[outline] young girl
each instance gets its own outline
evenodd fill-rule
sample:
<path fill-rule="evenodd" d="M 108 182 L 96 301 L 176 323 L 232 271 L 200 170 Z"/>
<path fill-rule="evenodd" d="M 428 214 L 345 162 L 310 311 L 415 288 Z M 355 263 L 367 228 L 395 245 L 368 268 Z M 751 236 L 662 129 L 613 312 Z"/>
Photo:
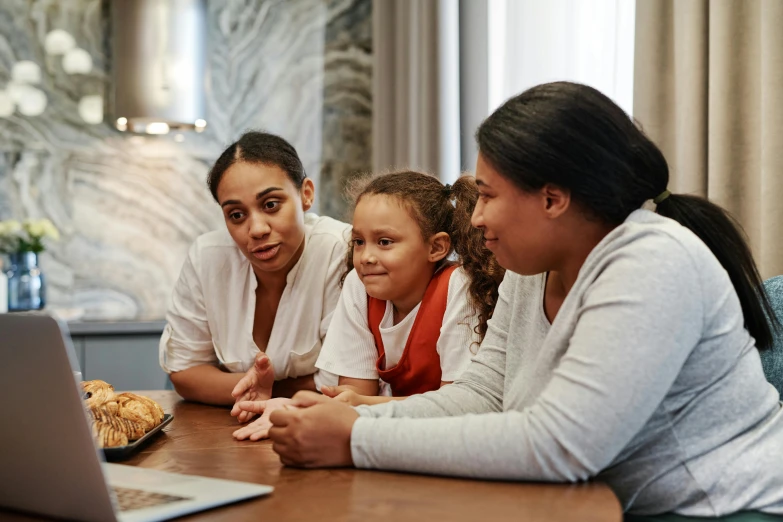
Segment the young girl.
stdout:
<path fill-rule="evenodd" d="M 316 389 L 320 382 L 314 365 L 340 292 L 339 284 L 347 243 L 348 225 L 332 219 L 304 213 L 311 207 L 315 195 L 313 182 L 307 177 L 295 149 L 281 137 L 259 132 L 248 132 L 223 152 L 209 174 L 207 183 L 225 218 L 226 229 L 201 235 L 191 248 L 174 290 L 160 347 L 161 367 L 169 373 L 175 388 L 185 399 L 218 405 L 232 405 L 239 399 L 266 399 L 272 396 L 290 396 L 298 390 Z M 251 415 L 234 410 L 240 421 L 246 421 Z"/>
<path fill-rule="evenodd" d="M 613 489 L 627 512 L 645 514 L 669 512 L 710 518 L 748 509 L 783 515 L 783 409 L 778 392 L 765 379 L 758 351 L 770 347 L 773 334 L 764 314 L 773 317 L 749 250 L 739 230 L 719 207 L 701 198 L 668 192 L 669 169 L 661 152 L 610 99 L 588 86 L 566 83 L 539 85 L 507 101 L 478 128 L 477 180 L 482 194 L 472 217 L 500 264 L 508 269 L 486 337 L 470 366 L 456 383 L 425 395 L 357 410 L 314 394 L 297 395 L 293 402 L 304 409 L 273 412 L 270 436 L 283 463 L 311 467 L 340 465 L 492 479 L 563 482 L 602 480 Z"/>
<path fill-rule="evenodd" d="M 376 177 L 356 196 L 351 245 L 343 290 L 316 366 L 320 369 L 340 376 L 338 387 L 321 386 L 322 393 L 354 405 L 376 403 L 434 390 L 455 380 L 464 370 L 485 332 L 497 298 L 497 287 L 503 275 L 492 254 L 484 247 L 481 232 L 470 225 L 470 217 L 479 193 L 472 177 L 461 177 L 451 186 L 445 186 L 432 176 L 416 172 L 399 172 Z"/>

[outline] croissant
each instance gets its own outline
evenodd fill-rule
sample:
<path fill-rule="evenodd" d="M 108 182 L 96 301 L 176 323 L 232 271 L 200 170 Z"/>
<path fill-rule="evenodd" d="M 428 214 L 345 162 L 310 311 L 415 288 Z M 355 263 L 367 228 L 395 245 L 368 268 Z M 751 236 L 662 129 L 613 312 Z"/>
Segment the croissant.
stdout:
<path fill-rule="evenodd" d="M 141 415 L 145 416 L 149 416 L 153 424 L 151 427 L 157 426 L 164 419 L 164 411 L 157 402 L 147 397 L 128 392 L 124 392 L 115 396 L 120 403 L 121 409 L 128 408 L 135 410 Z"/>
<path fill-rule="evenodd" d="M 161 423 L 164 417 L 164 411 L 158 403 L 147 397 L 128 392 L 116 394 L 112 385 L 104 381 L 99 380 L 83 381 L 82 386 L 85 396 L 85 402 L 93 421 L 92 430 L 100 446 L 105 448 L 126 445 L 131 441 L 138 439 Z"/>
<path fill-rule="evenodd" d="M 100 447 L 105 448 L 128 445 L 129 441 L 127 435 L 124 433 L 115 429 L 110 425 L 100 422 L 94 422 L 92 429 L 93 433 L 97 440 Z"/>
<path fill-rule="evenodd" d="M 100 424 L 108 426 L 115 430 L 125 434 L 128 440 L 135 440 L 143 436 L 148 430 L 143 425 L 128 419 L 115 415 L 111 414 L 108 409 L 100 408 L 91 408 L 90 412 L 96 424 Z"/>
<path fill-rule="evenodd" d="M 82 381 L 82 388 L 85 395 L 85 399 L 88 406 L 97 406 L 109 400 L 114 394 L 114 389 L 112 385 L 100 380 Z"/>
<path fill-rule="evenodd" d="M 134 397 L 131 397 L 132 394 L 121 394 L 116 397 L 119 408 L 117 414 L 120 417 L 137 423 L 145 427 L 146 430 L 150 430 L 158 424 L 149 407 L 146 403 Z"/>

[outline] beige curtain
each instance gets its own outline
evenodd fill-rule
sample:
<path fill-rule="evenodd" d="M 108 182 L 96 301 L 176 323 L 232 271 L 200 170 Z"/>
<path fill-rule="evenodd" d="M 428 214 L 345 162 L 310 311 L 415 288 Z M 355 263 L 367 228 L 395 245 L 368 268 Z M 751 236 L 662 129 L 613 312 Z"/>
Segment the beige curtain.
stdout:
<path fill-rule="evenodd" d="M 670 190 L 706 196 L 731 212 L 740 222 L 748 235 L 763 278 L 783 273 L 783 0 L 637 0 L 634 93 L 634 115 L 648 134 L 662 149 L 669 163 L 671 172 Z"/>
<path fill-rule="evenodd" d="M 374 50 L 373 89 L 373 167 L 376 172 L 400 168 L 413 168 L 438 174 L 444 180 L 454 179 L 459 175 L 460 159 L 459 127 L 458 4 L 457 0 L 373 0 L 373 44 Z"/>

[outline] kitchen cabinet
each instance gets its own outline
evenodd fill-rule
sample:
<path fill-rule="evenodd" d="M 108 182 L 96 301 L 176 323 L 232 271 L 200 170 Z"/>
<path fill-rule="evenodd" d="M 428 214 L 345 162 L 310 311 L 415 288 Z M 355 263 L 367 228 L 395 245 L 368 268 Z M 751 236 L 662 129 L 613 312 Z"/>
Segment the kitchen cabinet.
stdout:
<path fill-rule="evenodd" d="M 133 322 L 78 322 L 69 324 L 70 334 L 83 376 L 84 380 L 100 379 L 110 383 L 118 390 L 149 390 L 172 389 L 168 376 L 159 366 L 158 357 L 158 343 L 166 322 L 161 321 Z"/>

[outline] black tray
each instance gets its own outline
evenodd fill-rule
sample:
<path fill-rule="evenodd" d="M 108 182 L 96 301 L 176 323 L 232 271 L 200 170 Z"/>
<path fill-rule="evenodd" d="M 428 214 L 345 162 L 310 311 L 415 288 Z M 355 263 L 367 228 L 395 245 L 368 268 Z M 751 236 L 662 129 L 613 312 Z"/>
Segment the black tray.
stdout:
<path fill-rule="evenodd" d="M 164 414 L 164 418 L 160 424 L 148 432 L 142 437 L 127 445 L 108 448 L 103 448 L 103 453 L 106 460 L 112 462 L 127 459 L 149 440 L 153 436 L 161 431 L 173 418 L 173 414 Z"/>

